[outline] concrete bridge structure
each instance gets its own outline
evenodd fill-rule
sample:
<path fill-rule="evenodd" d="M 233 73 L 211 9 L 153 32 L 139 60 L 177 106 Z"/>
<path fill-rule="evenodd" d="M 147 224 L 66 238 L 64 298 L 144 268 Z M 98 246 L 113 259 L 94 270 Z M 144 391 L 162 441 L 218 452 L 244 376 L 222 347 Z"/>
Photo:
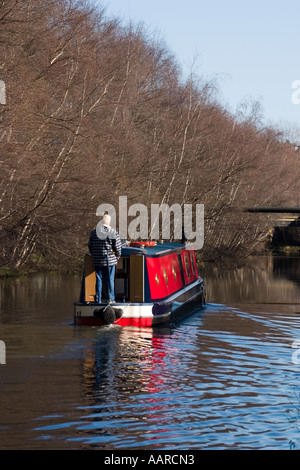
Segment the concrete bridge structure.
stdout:
<path fill-rule="evenodd" d="M 274 213 L 281 214 L 283 215 L 277 221 L 272 233 L 271 240 L 272 245 L 279 246 L 300 246 L 300 207 L 286 206 L 253 206 L 245 209 L 245 212 L 254 213 L 266 213 L 270 214 Z"/>

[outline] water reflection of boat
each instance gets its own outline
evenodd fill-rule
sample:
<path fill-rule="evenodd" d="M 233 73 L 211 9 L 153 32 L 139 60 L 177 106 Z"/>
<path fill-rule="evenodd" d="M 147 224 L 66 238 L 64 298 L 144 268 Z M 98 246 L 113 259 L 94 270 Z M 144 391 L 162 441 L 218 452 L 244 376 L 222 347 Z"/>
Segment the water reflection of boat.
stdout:
<path fill-rule="evenodd" d="M 194 249 L 187 248 L 185 244 L 175 243 L 156 244 L 149 246 L 146 241 L 143 246 L 135 244 L 122 248 L 122 254 L 117 266 L 115 284 L 116 303 L 112 304 L 104 303 L 100 304 L 94 303 L 95 289 L 95 274 L 90 255 L 86 255 L 84 261 L 84 268 L 80 300 L 74 304 L 74 321 L 76 325 L 102 325 L 116 323 L 122 326 L 150 327 L 177 321 L 198 309 L 205 303 L 205 289 L 203 280 L 198 274 Z"/>

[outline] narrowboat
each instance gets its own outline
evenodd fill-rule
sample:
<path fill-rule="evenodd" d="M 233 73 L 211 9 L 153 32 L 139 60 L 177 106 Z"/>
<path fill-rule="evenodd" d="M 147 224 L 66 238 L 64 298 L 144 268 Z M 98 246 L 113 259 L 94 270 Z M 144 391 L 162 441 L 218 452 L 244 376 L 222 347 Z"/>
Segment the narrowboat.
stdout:
<path fill-rule="evenodd" d="M 115 303 L 94 303 L 95 291 L 95 272 L 93 267 L 91 255 L 85 254 L 80 300 L 74 304 L 74 325 L 83 325 L 100 326 L 112 324 L 117 324 L 121 326 L 150 327 L 174 323 L 199 309 L 205 304 L 205 288 L 203 279 L 198 275 L 196 259 L 194 250 L 182 243 L 133 242 L 122 246 L 122 253 L 116 268 L 115 283 Z"/>

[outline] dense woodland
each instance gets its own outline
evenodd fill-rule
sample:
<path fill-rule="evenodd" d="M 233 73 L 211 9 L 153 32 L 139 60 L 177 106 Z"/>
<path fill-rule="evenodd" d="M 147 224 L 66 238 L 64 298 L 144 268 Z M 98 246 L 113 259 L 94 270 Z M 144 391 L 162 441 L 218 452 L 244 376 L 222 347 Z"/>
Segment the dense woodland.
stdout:
<path fill-rule="evenodd" d="M 266 127 L 263 122 L 259 103 L 245 103 L 234 116 L 218 102 L 218 91 L 214 82 L 192 72 L 188 78 L 183 79 L 179 64 L 165 43 L 157 39 L 141 25 L 124 25 L 121 20 L 108 18 L 104 10 L 91 3 L 72 0 L 0 0 L 0 78 L 6 85 L 6 104 L 0 104 L 0 231 L 1 237 L 0 266 L 15 270 L 35 267 L 76 269 L 86 251 L 89 233 L 97 223 L 96 210 L 101 203 L 110 203 L 118 207 L 119 195 L 128 196 L 128 204 L 139 203 L 146 204 L 201 203 L 205 205 L 205 242 L 202 255 L 211 259 L 224 255 L 246 254 L 258 249 L 271 223 L 269 217 L 243 213 L 243 207 L 251 205 L 298 204 L 299 155 L 278 129 Z"/>

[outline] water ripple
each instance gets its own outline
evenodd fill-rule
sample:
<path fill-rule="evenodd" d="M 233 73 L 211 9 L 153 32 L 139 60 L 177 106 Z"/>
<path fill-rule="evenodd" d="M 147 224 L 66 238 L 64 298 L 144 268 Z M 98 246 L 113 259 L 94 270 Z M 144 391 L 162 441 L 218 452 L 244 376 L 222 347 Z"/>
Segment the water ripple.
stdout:
<path fill-rule="evenodd" d="M 182 325 L 169 331 L 151 333 L 132 329 L 123 329 L 117 332 L 98 331 L 86 352 L 83 388 L 88 404 L 77 408 L 80 420 L 51 424 L 34 429 L 47 434 L 68 428 L 67 442 L 104 449 L 191 449 L 286 449 L 299 438 L 296 419 L 291 420 L 288 416 L 295 407 L 289 396 L 299 372 L 291 362 L 290 336 L 284 316 L 270 319 L 268 315 L 242 312 L 224 307 L 214 307 L 212 317 L 207 311 L 204 317 L 191 318 Z M 226 318 L 221 331 L 219 327 L 226 314 Z"/>
<path fill-rule="evenodd" d="M 297 350 L 291 347 L 299 337 L 300 318 L 298 305 L 290 300 L 271 304 L 239 301 L 228 306 L 221 303 L 208 303 L 205 309 L 170 328 L 146 329 L 111 327 L 103 328 L 75 328 L 65 322 L 65 313 L 57 313 L 52 302 L 46 310 L 29 304 L 30 322 L 24 321 L 24 310 L 14 310 L 14 315 L 19 316 L 14 324 L 8 308 L 1 330 L 8 347 L 7 365 L 1 368 L 0 384 L 1 398 L 1 445 L 3 449 L 132 449 L 200 450 L 205 449 L 279 449 L 300 448 L 300 366 L 293 355 Z M 272 289 L 272 300 L 275 294 L 280 301 L 280 291 Z M 240 286 L 243 293 L 247 286 L 244 279 Z M 228 296 L 228 289 L 222 289 L 222 298 Z M 263 299 L 263 287 L 258 294 Z"/>

